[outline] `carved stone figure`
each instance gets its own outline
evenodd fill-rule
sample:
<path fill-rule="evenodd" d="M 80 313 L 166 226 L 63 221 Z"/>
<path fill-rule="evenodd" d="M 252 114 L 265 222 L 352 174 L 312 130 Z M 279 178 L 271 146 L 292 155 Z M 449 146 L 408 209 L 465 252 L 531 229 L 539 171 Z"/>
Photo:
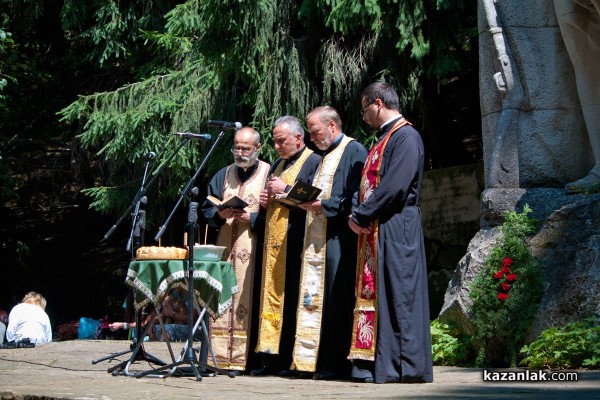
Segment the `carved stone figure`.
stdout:
<path fill-rule="evenodd" d="M 489 0 L 480 0 L 478 9 L 480 58 L 480 98 L 486 184 L 486 188 L 528 188 L 547 187 L 562 188 L 567 183 L 584 176 L 594 165 L 594 157 L 590 143 L 578 98 L 574 72 L 561 35 L 553 5 L 553 0 L 538 0 L 534 2 L 524 2 Z M 582 84 L 590 90 L 600 90 L 600 85 Z M 600 111 L 596 105 L 596 126 L 600 126 Z M 582 62 L 590 70 L 595 62 Z"/>
<path fill-rule="evenodd" d="M 588 318 L 600 319 L 600 309 L 596 300 L 600 279 L 600 241 L 596 222 L 600 214 L 600 193 L 570 195 L 566 193 L 588 192 L 600 187 L 600 69 L 597 65 L 600 58 L 600 0 L 547 0 L 525 1 L 479 0 L 480 88 L 486 188 L 481 196 L 480 230 L 471 241 L 450 282 L 439 318 L 443 322 L 455 322 L 464 333 L 470 334 L 473 327 L 470 320 L 470 287 L 500 237 L 505 211 L 522 210 L 527 203 L 533 210 L 532 218 L 538 222 L 538 228 L 527 244 L 539 260 L 545 279 L 545 287 L 542 299 L 527 338 L 528 343 L 545 329 Z"/>
<path fill-rule="evenodd" d="M 564 43 L 572 63 L 582 112 L 595 162 L 594 166 L 585 177 L 566 185 L 567 192 L 572 193 L 583 192 L 600 188 L 600 68 L 597 63 L 600 58 L 600 0 L 554 0 L 555 9 Z"/>

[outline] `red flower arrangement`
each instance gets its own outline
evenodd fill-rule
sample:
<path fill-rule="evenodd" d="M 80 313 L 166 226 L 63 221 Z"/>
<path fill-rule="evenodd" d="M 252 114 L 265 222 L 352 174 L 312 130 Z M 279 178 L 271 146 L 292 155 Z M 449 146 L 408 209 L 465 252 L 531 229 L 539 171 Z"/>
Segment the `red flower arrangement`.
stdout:
<path fill-rule="evenodd" d="M 509 295 L 508 293 L 511 287 L 511 284 L 517 280 L 517 276 L 515 273 L 511 272 L 510 267 L 513 262 L 511 258 L 507 257 L 503 259 L 501 269 L 493 274 L 493 279 L 498 280 L 505 279 L 499 286 L 499 292 L 497 296 L 499 301 L 504 301 L 508 299 Z"/>

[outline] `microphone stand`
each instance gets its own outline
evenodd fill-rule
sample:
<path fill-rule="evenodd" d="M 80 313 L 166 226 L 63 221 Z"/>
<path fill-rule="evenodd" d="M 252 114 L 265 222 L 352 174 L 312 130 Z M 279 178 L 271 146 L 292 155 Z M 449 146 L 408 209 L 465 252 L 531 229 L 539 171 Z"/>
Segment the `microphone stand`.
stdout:
<path fill-rule="evenodd" d="M 188 286 L 187 301 L 188 314 L 187 321 L 188 328 L 186 344 L 180 358 L 182 359 L 172 364 L 163 366 L 157 369 L 135 374 L 136 378 L 148 375 L 155 372 L 172 369 L 165 377 L 171 374 L 183 364 L 189 364 L 197 381 L 202 381 L 202 375 L 198 367 L 204 370 L 208 369 L 228 376 L 232 378 L 235 377 L 235 373 L 220 369 L 217 367 L 208 365 L 206 361 L 209 342 L 208 333 L 202 320 L 205 314 L 206 308 L 199 313 L 198 321 L 195 327 L 193 321 L 194 299 L 193 273 L 194 271 L 194 255 L 195 233 L 197 229 L 197 216 L 198 203 L 190 200 L 188 212 L 188 221 L 186 228 L 188 231 L 188 275 L 187 282 Z M 190 193 L 197 194 L 197 188 L 192 188 L 194 183 L 217 144 L 223 137 L 224 132 L 222 129 L 217 138 L 194 174 L 187 183 L 166 221 L 160 228 L 154 239 L 157 240 L 161 237 L 180 204 Z M 202 323 L 201 338 L 201 358 L 205 358 L 199 361 L 196 356 L 193 346 L 193 337 L 195 329 Z M 206 300 L 206 305 L 210 302 Z"/>
<path fill-rule="evenodd" d="M 141 228 L 141 244 L 139 240 L 136 244 L 135 248 L 132 248 L 132 239 L 134 235 L 136 228 L 136 224 L 138 217 L 141 217 L 139 213 L 141 204 L 146 204 L 147 200 L 146 196 L 142 196 L 135 204 L 134 212 L 132 214 L 132 224 L 130 233 L 128 241 L 126 247 L 126 251 L 131 251 L 131 258 L 134 259 L 135 257 L 135 250 L 143 245 L 144 240 L 143 235 L 145 228 L 145 211 L 144 216 L 143 226 L 139 226 L 137 233 L 138 233 L 138 240 L 140 236 L 140 232 L 139 228 Z M 150 163 L 150 158 L 148 158 L 145 167 L 140 188 L 137 193 L 139 193 L 143 190 L 146 181 Z"/>
<path fill-rule="evenodd" d="M 150 158 L 147 160 L 141 184 L 139 189 L 134 198 L 130 204 L 104 236 L 101 241 L 105 241 L 113 234 L 116 229 L 129 213 L 131 209 L 135 207 L 135 211 L 132 215 L 132 228 L 128 242 L 126 247 L 126 251 L 132 250 L 132 260 L 135 252 L 131 247 L 131 238 L 136 230 L 136 226 L 139 222 L 139 208 L 143 198 L 147 191 L 152 185 L 165 168 L 189 140 L 187 137 L 182 139 L 178 146 L 167 159 L 160 164 L 159 168 L 152 172 L 152 178 L 146 183 L 147 175 L 150 163 Z M 138 342 L 133 350 L 134 344 L 131 345 L 131 349 L 113 354 L 105 357 L 93 360 L 92 365 L 108 359 L 113 359 L 128 352 L 133 351 L 137 354 L 137 350 L 143 342 Z M 140 311 L 136 311 L 136 335 L 141 332 L 140 326 L 139 315 Z M 122 363 L 109 369 L 108 372 L 114 374 L 118 369 L 119 373 L 122 369 Z M 145 212 L 144 214 L 143 227 L 140 231 L 142 236 L 145 228 Z M 157 359 L 151 361 L 164 365 L 164 362 Z"/>
<path fill-rule="evenodd" d="M 141 186 L 134 198 L 128 207 L 121 215 L 116 222 L 103 237 L 102 241 L 107 240 L 114 232 L 118 226 L 124 219 L 132 208 L 139 205 L 139 201 L 143 195 L 144 196 L 147 191 L 155 181 L 156 179 L 164 169 L 171 161 L 185 144 L 190 140 L 185 136 L 181 141 L 179 145 L 169 157 L 169 158 L 162 163 L 157 170 L 153 172 L 151 178 L 145 186 L 143 181 Z M 148 162 L 144 174 L 144 180 L 148 167 Z M 129 247 L 127 250 L 129 251 Z"/>
<path fill-rule="evenodd" d="M 127 370 L 128 365 L 135 361 L 147 361 L 162 366 L 167 364 L 165 362 L 145 351 L 143 344 L 143 339 L 149 328 L 142 329 L 142 320 L 141 316 L 142 310 L 135 310 L 135 336 L 132 340 L 129 350 L 124 351 L 112 354 L 106 357 L 92 361 L 92 365 L 108 359 L 113 359 L 119 356 L 129 353 L 133 353 L 130 358 L 108 369 L 107 372 L 115 376 L 118 375 L 125 370 L 125 374 L 128 375 Z M 133 237 L 135 238 L 136 248 L 143 245 L 143 240 L 145 225 L 146 214 L 145 210 L 139 210 L 136 224 L 135 224 Z M 135 297 L 135 289 L 132 288 L 133 293 L 132 302 Z"/>
<path fill-rule="evenodd" d="M 135 320 L 136 326 L 135 330 L 136 336 L 132 340 L 129 350 L 118 352 L 92 361 L 92 364 L 107 360 L 112 360 L 115 358 L 131 352 L 133 353 L 130 359 L 122 362 L 108 369 L 107 372 L 116 375 L 122 372 L 126 365 L 134 360 L 145 360 L 160 365 L 166 365 L 165 362 L 146 352 L 143 346 L 143 336 L 145 332 L 141 326 L 141 309 L 135 312 Z M 146 211 L 139 208 L 147 203 L 147 197 L 142 195 L 135 203 L 134 211 L 132 214 L 132 224 L 128 242 L 125 250 L 131 251 L 131 258 L 135 260 L 135 252 L 139 247 L 143 246 L 144 240 L 144 234 L 146 226 Z M 145 192 L 144 186 L 146 181 L 151 159 L 148 157 L 145 167 L 140 187 L 138 194 Z M 133 299 L 135 297 L 135 289 L 131 288 L 134 293 Z M 135 244 L 132 248 L 132 243 L 135 238 Z M 115 223 L 114 228 L 119 225 Z"/>

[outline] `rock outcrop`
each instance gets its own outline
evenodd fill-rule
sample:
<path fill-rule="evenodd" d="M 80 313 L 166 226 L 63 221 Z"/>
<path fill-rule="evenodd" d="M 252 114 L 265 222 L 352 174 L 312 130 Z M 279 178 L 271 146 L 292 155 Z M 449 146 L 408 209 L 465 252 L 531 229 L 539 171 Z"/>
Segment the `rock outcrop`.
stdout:
<path fill-rule="evenodd" d="M 446 292 L 444 304 L 439 316 L 442 321 L 456 323 L 463 332 L 470 334 L 474 331 L 469 319 L 469 285 L 481 268 L 485 259 L 501 237 L 502 216 L 504 211 L 521 210 L 526 203 L 533 211 L 530 217 L 538 221 L 536 233 L 529 238 L 528 242 L 533 253 L 539 260 L 544 276 L 544 293 L 527 339 L 532 341 L 545 329 L 592 317 L 600 322 L 600 193 L 589 195 L 566 195 L 563 189 L 538 188 L 534 189 L 488 189 L 482 193 L 481 229 L 470 242 L 466 254 L 459 262 Z"/>

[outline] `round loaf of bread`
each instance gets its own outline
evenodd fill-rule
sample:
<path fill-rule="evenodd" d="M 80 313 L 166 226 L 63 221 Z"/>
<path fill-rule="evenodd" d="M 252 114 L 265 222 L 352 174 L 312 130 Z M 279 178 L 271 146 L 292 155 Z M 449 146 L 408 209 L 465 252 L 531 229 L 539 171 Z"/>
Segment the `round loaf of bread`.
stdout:
<path fill-rule="evenodd" d="M 137 249 L 136 254 L 136 260 L 151 260 L 174 259 L 186 259 L 188 256 L 188 252 L 186 248 L 172 247 L 144 246 Z"/>

